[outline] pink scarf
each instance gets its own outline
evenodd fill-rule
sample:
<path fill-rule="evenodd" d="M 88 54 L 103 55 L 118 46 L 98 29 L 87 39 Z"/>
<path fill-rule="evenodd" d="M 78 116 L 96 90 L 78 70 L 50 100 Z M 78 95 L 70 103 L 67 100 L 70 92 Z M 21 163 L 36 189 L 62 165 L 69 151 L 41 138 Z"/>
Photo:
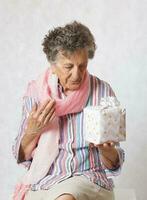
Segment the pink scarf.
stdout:
<path fill-rule="evenodd" d="M 55 110 L 56 116 L 53 121 L 49 124 L 48 129 L 40 136 L 39 140 L 38 145 L 33 154 L 33 160 L 29 169 L 21 182 L 16 186 L 14 195 L 12 200 L 24 200 L 25 195 L 30 188 L 32 184 L 36 183 L 46 176 L 48 172 L 51 165 L 57 156 L 59 152 L 58 146 L 59 140 L 59 128 L 58 117 L 65 115 L 69 113 L 74 113 L 82 111 L 85 106 L 89 96 L 90 84 L 90 80 L 88 71 L 86 71 L 83 81 L 79 89 L 72 92 L 64 99 L 59 99 L 58 94 L 58 77 L 54 74 L 52 72 L 51 68 L 48 68 L 43 74 L 39 76 L 37 80 L 33 80 L 29 85 L 25 96 L 37 97 L 42 104 L 46 99 L 52 98 L 56 100 Z M 54 152 L 52 146 L 54 144 Z"/>

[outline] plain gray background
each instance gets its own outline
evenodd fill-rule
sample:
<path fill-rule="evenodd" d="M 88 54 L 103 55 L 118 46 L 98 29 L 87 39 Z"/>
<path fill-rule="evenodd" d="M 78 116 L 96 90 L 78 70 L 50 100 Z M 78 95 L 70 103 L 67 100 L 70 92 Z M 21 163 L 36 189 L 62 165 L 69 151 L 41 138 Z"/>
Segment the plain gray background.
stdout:
<path fill-rule="evenodd" d="M 58 0 L 54 1 L 48 0 L 18 0 L 0 0 L 0 35 L 0 53 L 0 89 L 1 93 L 0 104 L 1 111 L 0 120 L 0 160 L 1 164 L 0 177 L 0 198 L 4 200 L 11 199 L 11 195 L 18 178 L 24 173 L 23 167 L 18 167 L 12 155 L 11 149 L 13 140 L 17 134 L 21 116 L 22 97 L 26 88 L 28 81 L 37 77 L 39 73 L 44 71 L 49 65 L 43 52 L 41 44 L 44 37 L 48 30 L 59 25 L 63 25 L 74 20 L 80 21 L 89 27 L 95 38 L 98 48 L 95 56 L 93 60 L 89 62 L 88 68 L 91 73 L 110 83 L 122 105 L 126 107 L 127 111 L 127 141 L 121 145 L 125 149 L 126 155 L 126 160 L 121 175 L 115 179 L 116 187 L 133 189 L 136 194 L 138 200 L 146 200 L 147 176 L 147 111 L 146 107 L 147 97 L 147 61 L 146 57 L 147 51 L 147 1 L 143 0 L 82 0 L 67 0 Z"/>

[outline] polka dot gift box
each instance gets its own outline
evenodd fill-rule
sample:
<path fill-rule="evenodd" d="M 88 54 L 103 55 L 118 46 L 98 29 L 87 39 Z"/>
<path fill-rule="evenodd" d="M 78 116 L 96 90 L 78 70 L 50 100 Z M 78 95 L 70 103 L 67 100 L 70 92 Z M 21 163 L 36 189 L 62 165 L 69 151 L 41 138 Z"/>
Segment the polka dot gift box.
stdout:
<path fill-rule="evenodd" d="M 101 144 L 105 142 L 112 141 L 116 142 L 125 141 L 126 139 L 126 125 L 125 120 L 126 114 L 126 110 L 121 108 L 119 101 L 114 97 L 105 97 L 107 98 L 102 98 L 99 106 L 88 106 L 84 108 L 84 129 L 85 139 L 87 142 L 91 142 L 97 144 Z"/>

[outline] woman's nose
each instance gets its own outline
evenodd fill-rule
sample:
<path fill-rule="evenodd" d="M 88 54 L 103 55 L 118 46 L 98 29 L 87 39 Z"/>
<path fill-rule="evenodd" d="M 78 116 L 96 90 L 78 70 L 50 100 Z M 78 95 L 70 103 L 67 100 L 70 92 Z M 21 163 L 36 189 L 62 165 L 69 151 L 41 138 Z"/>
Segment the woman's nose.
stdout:
<path fill-rule="evenodd" d="M 81 80 L 80 71 L 80 70 L 75 68 L 72 73 L 72 78 L 73 82 L 79 82 Z"/>

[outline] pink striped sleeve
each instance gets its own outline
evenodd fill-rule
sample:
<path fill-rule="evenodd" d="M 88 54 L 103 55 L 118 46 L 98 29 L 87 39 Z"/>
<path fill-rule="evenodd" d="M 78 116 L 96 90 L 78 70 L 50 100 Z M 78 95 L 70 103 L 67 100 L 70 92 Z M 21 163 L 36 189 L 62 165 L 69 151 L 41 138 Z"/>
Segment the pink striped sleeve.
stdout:
<path fill-rule="evenodd" d="M 26 161 L 22 162 L 20 162 L 19 157 L 19 152 L 21 140 L 24 134 L 24 131 L 27 125 L 27 121 L 29 114 L 30 110 L 31 112 L 32 107 L 36 101 L 34 98 L 26 96 L 23 97 L 22 114 L 20 124 L 17 137 L 16 137 L 12 146 L 12 151 L 14 156 L 17 161 L 18 164 L 22 164 L 23 165 L 27 168 L 29 168 L 29 167 L 31 163 L 31 157 L 30 155 L 30 159 Z"/>

